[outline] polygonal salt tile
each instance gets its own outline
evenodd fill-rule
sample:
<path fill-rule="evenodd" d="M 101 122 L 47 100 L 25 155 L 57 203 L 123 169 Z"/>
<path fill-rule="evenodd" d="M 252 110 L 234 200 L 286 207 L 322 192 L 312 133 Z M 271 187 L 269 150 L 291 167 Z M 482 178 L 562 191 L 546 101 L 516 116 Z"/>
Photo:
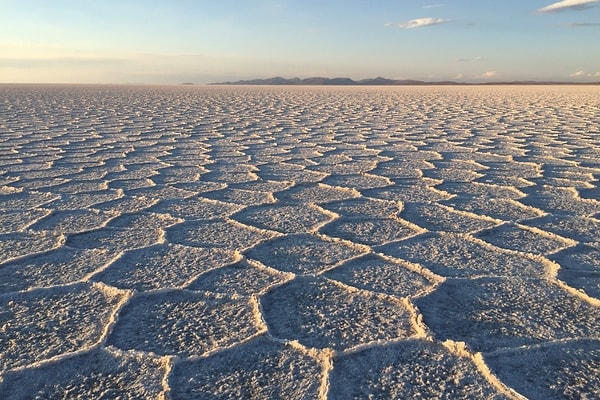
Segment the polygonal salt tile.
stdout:
<path fill-rule="evenodd" d="M 318 165 L 333 165 L 348 162 L 353 160 L 352 157 L 348 157 L 350 156 L 344 154 L 337 151 L 331 153 L 329 153 L 318 158 Z"/>
<path fill-rule="evenodd" d="M 122 214 L 111 221 L 108 225 L 110 228 L 123 229 L 154 230 L 165 229 L 184 221 L 180 218 L 176 218 L 168 214 L 151 213 L 144 213 Z"/>
<path fill-rule="evenodd" d="M 321 172 L 338 175 L 354 175 L 363 173 L 374 170 L 378 164 L 377 160 L 374 160 L 362 158 L 363 159 L 356 159 L 345 162 L 324 164 L 320 163 L 314 166 L 308 166 L 309 169 Z"/>
<path fill-rule="evenodd" d="M 523 187 L 533 186 L 535 182 L 540 175 L 541 169 L 541 165 L 530 163 L 523 163 L 513 161 L 509 163 L 487 163 L 485 164 L 491 168 L 481 172 L 485 175 L 476 180 L 480 183 L 518 188 Z"/>
<path fill-rule="evenodd" d="M 93 205 L 94 209 L 100 210 L 112 213 L 116 213 L 120 214 L 125 213 L 134 213 L 143 211 L 158 203 L 159 200 L 143 196 L 126 196 L 121 198 Z"/>
<path fill-rule="evenodd" d="M 551 256 L 551 259 L 559 263 L 561 268 L 558 272 L 558 278 L 572 287 L 583 290 L 587 294 L 596 298 L 600 299 L 600 248 L 584 244 L 580 244 L 576 246 L 565 250 Z"/>
<path fill-rule="evenodd" d="M 114 189 L 120 189 L 126 191 L 142 188 L 146 188 L 151 187 L 156 185 L 151 179 L 145 178 L 138 179 L 131 179 L 115 180 L 108 182 L 108 187 Z"/>
<path fill-rule="evenodd" d="M 423 171 L 416 165 L 412 166 L 408 164 L 402 166 L 388 165 L 385 164 L 381 165 L 374 170 L 370 171 L 372 173 L 381 176 L 383 176 L 393 181 L 401 181 L 406 179 L 417 180 L 423 177 Z"/>
<path fill-rule="evenodd" d="M 165 389 L 162 385 L 164 375 L 168 372 L 164 361 L 134 354 L 120 353 L 97 348 L 88 353 L 55 361 L 49 364 L 30 369 L 6 373 L 3 381 L 0 385 L 0 398 L 20 400 L 43 398 L 51 399 L 84 398 L 90 399 L 111 398 L 159 398 Z"/>
<path fill-rule="evenodd" d="M 46 230 L 61 233 L 76 233 L 83 232 L 103 227 L 116 215 L 91 209 L 83 210 L 77 210 L 57 211 L 52 213 L 39 221 L 30 228 L 34 230 Z"/>
<path fill-rule="evenodd" d="M 0 204 L 2 204 L 2 211 L 11 211 L 20 212 L 24 210 L 29 210 L 34 209 L 58 199 L 61 195 L 44 192 L 26 191 L 28 192 L 21 192 L 5 194 L 0 194 Z"/>
<path fill-rule="evenodd" d="M 4 293 L 48 286 L 62 285 L 79 281 L 90 275 L 95 271 L 102 268 L 112 260 L 114 256 L 109 251 L 99 249 L 79 250 L 68 247 L 62 247 L 55 250 L 20 259 L 0 267 L 0 294 Z"/>
<path fill-rule="evenodd" d="M 128 196 L 150 198 L 148 199 L 165 200 L 176 200 L 185 199 L 199 194 L 195 191 L 185 189 L 181 189 L 177 187 L 170 185 L 158 185 L 152 187 L 144 188 L 140 188 L 127 191 Z"/>
<path fill-rule="evenodd" d="M 109 190 L 89 193 L 65 194 L 61 196 L 61 198 L 46 204 L 46 207 L 58 211 L 71 210 L 86 209 L 98 204 L 118 199 L 124 196 L 121 190 L 117 190 L 107 189 Z"/>
<path fill-rule="evenodd" d="M 593 187 L 578 189 L 579 194 L 582 199 L 600 199 L 600 186 L 598 186 L 597 181 L 591 181 L 595 183 L 589 184 Z M 600 167 L 598 168 L 599 172 L 594 175 L 600 175 Z"/>
<path fill-rule="evenodd" d="M 169 377 L 170 394 L 173 399 L 194 399 L 203 398 L 226 399 L 248 399 L 253 398 L 276 399 L 299 399 L 318 398 L 321 391 L 321 384 L 323 377 L 323 367 L 319 361 L 293 346 L 259 337 L 241 345 L 223 351 L 204 359 L 176 362 Z"/>
<path fill-rule="evenodd" d="M 279 273 L 264 267 L 260 267 L 256 262 L 251 263 L 246 260 L 234 264 L 211 270 L 201 275 L 186 288 L 190 290 L 220 293 L 230 296 L 238 295 L 247 296 L 261 293 L 274 285 L 282 283 L 291 278 L 292 274 Z"/>
<path fill-rule="evenodd" d="M 503 394 L 486 379 L 470 359 L 464 356 L 453 354 L 445 347 L 440 344 L 424 340 L 412 339 L 385 346 L 375 347 L 351 354 L 336 356 L 333 360 L 333 368 L 330 373 L 328 399 L 406 399 L 427 398 L 447 399 L 466 398 L 506 399 L 511 398 Z"/>
<path fill-rule="evenodd" d="M 291 181 L 274 181 L 264 180 L 260 179 L 262 180 L 255 181 L 236 184 L 232 187 L 238 190 L 248 191 L 253 192 L 258 192 L 273 193 L 281 191 L 288 189 L 295 184 Z"/>
<path fill-rule="evenodd" d="M 547 260 L 510 251 L 496 247 L 466 235 L 452 233 L 441 232 L 426 234 L 396 243 L 391 243 L 380 248 L 378 250 L 388 255 L 420 264 L 437 274 L 448 277 L 469 277 L 486 275 L 519 276 L 543 276 L 555 269 L 554 265 Z"/>
<path fill-rule="evenodd" d="M 260 166 L 260 170 L 257 174 L 264 180 L 271 181 L 287 181 L 294 182 L 297 184 L 302 184 L 315 183 L 321 181 L 328 175 L 327 173 L 307 170 L 304 166 L 295 165 L 288 162 L 286 163 L 279 163 L 271 165 L 264 165 Z"/>
<path fill-rule="evenodd" d="M 152 212 L 165 213 L 186 220 L 198 220 L 205 219 L 224 218 L 232 214 L 242 208 L 242 206 L 221 201 L 195 197 L 182 201 L 174 201 L 162 202 L 151 208 Z"/>
<path fill-rule="evenodd" d="M 206 248 L 192 247 L 174 244 L 161 244 L 130 251 L 114 262 L 106 269 L 94 276 L 94 280 L 101 281 L 115 287 L 134 289 L 140 291 L 163 288 L 182 287 L 202 273 L 237 261 L 241 257 L 234 252 L 217 248 Z"/>
<path fill-rule="evenodd" d="M 598 372 L 600 364 L 600 340 L 584 340 L 565 341 L 502 351 L 485 357 L 486 362 L 494 374 L 506 384 L 528 398 L 534 400 L 557 399 L 591 399 L 596 397 L 600 391 L 600 376 Z"/>
<path fill-rule="evenodd" d="M 324 273 L 324 276 L 361 289 L 378 292 L 400 297 L 413 297 L 429 291 L 440 278 L 418 266 L 402 260 L 398 260 L 373 254 L 368 254 L 349 261 L 335 268 Z"/>
<path fill-rule="evenodd" d="M 196 195 L 213 191 L 217 190 L 221 190 L 227 188 L 228 184 L 224 182 L 212 182 L 200 180 L 196 182 L 178 183 L 173 185 L 175 187 L 186 191 L 195 193 Z"/>
<path fill-rule="evenodd" d="M 50 210 L 42 209 L 30 209 L 32 210 L 8 211 L 0 211 L 0 233 L 7 233 L 21 231 L 27 228 L 42 218 L 50 214 Z"/>
<path fill-rule="evenodd" d="M 354 189 L 350 189 L 325 185 L 318 183 L 320 184 L 303 185 L 294 187 L 285 191 L 276 193 L 276 197 L 285 202 L 298 202 L 303 204 L 314 203 L 318 204 L 325 203 L 359 197 L 361 196 L 359 192 Z"/>
<path fill-rule="evenodd" d="M 195 221 L 185 222 L 172 228 L 167 231 L 167 237 L 169 242 L 177 243 L 191 246 L 204 247 L 215 247 L 238 251 L 242 251 L 261 242 L 275 237 L 277 234 L 274 232 L 251 227 L 231 220 L 211 220 L 209 221 Z"/>
<path fill-rule="evenodd" d="M 333 175 L 326 178 L 323 183 L 333 186 L 348 188 L 348 189 L 363 190 L 386 187 L 394 184 L 389 178 L 367 173 L 359 173 L 361 174 Z"/>
<path fill-rule="evenodd" d="M 299 277 L 262 295 L 261 301 L 264 318 L 271 334 L 280 339 L 297 340 L 305 346 L 323 349 L 345 350 L 363 344 L 384 340 L 410 337 L 416 333 L 411 321 L 411 314 L 404 303 L 389 297 L 355 289 L 350 287 L 345 287 L 323 278 Z"/>
<path fill-rule="evenodd" d="M 202 175 L 201 179 L 204 180 L 216 182 L 223 182 L 228 184 L 237 183 L 249 182 L 258 180 L 260 178 L 253 172 L 224 171 L 217 170 L 208 172 Z"/>
<path fill-rule="evenodd" d="M 118 179 L 140 179 L 151 178 L 151 177 L 159 174 L 155 166 L 136 166 L 131 164 L 134 160 L 132 159 L 127 160 L 128 164 L 126 165 L 120 164 L 124 161 L 117 161 L 116 165 L 118 165 L 122 168 L 118 171 L 112 172 L 106 175 L 106 179 L 110 181 Z M 108 164 L 113 165 L 112 162 Z"/>
<path fill-rule="evenodd" d="M 542 342 L 583 337 L 597 337 L 600 333 L 600 315 L 594 306 L 568 293 L 558 286 L 548 281 L 537 279 L 505 278 L 479 278 L 475 279 L 449 279 L 427 296 L 416 300 L 417 305 L 424 317 L 423 322 L 432 329 L 440 340 L 449 339 L 466 342 L 475 351 L 487 352 L 502 348 L 538 344 Z"/>
<path fill-rule="evenodd" d="M 259 261 L 263 264 L 281 271 L 303 274 L 318 274 L 333 267 L 343 261 L 360 255 L 369 251 L 365 246 L 355 245 L 345 242 L 322 238 L 318 236 L 309 234 L 297 234 L 279 237 L 265 242 L 247 251 L 247 257 Z"/>
<path fill-rule="evenodd" d="M 472 198 L 479 198 L 483 197 L 487 199 L 509 199 L 514 200 L 522 198 L 526 195 L 517 188 L 510 186 L 472 182 L 460 183 L 462 182 L 445 182 L 435 186 L 439 189 L 457 195 L 457 200 L 463 201 Z"/>
<path fill-rule="evenodd" d="M 0 297 L 0 360 L 0 372 L 25 366 L 37 362 L 84 349 L 96 345 L 105 334 L 114 316 L 114 312 L 125 299 L 126 293 L 100 285 L 75 284 L 77 285 L 9 294 Z"/>
<path fill-rule="evenodd" d="M 462 233 L 468 233 L 491 227 L 499 222 L 491 218 L 453 209 L 453 208 L 439 204 L 419 203 L 407 203 L 401 213 L 401 217 L 417 225 L 432 231 L 444 231 Z"/>
<path fill-rule="evenodd" d="M 534 254 L 547 255 L 575 245 L 575 241 L 567 239 L 552 233 L 522 225 L 505 224 L 483 231 L 479 232 L 476 236 L 481 239 L 496 246 L 508 249 Z"/>
<path fill-rule="evenodd" d="M 322 227 L 319 231 L 323 234 L 367 245 L 379 245 L 408 238 L 424 232 L 425 230 L 418 227 L 405 221 L 391 218 L 340 218 Z"/>
<path fill-rule="evenodd" d="M 395 185 L 389 187 L 367 190 L 362 193 L 366 196 L 386 200 L 396 201 L 405 203 L 406 202 L 429 203 L 449 199 L 453 197 L 451 194 L 434 187 L 438 185 L 442 181 L 434 180 L 429 180 L 425 179 L 404 179 L 397 181 Z"/>
<path fill-rule="evenodd" d="M 203 194 L 203 197 L 231 203 L 238 205 L 238 209 L 244 206 L 253 206 L 265 204 L 271 204 L 276 202 L 276 200 L 272 193 L 257 191 L 242 190 L 238 189 L 229 188 L 224 190 L 214 191 L 209 193 Z"/>
<path fill-rule="evenodd" d="M 569 286 L 574 288 L 588 296 L 593 297 L 600 300 L 600 272 L 579 271 L 560 269 L 557 274 L 557 278 L 564 282 Z"/>
<path fill-rule="evenodd" d="M 125 229 L 120 229 L 104 228 L 99 230 L 76 234 L 69 236 L 66 242 L 67 245 L 77 249 L 109 249 L 112 253 L 140 248 L 164 242 L 164 232 L 161 228 L 153 229 L 139 229 L 135 228 Z"/>
<path fill-rule="evenodd" d="M 584 199 L 580 197 L 578 191 L 574 188 L 554 187 L 550 186 L 536 187 L 536 188 L 529 193 L 527 197 L 521 199 L 521 202 L 530 206 L 542 209 L 552 214 L 565 214 L 571 216 L 593 216 L 600 211 L 600 201 L 595 199 Z"/>
<path fill-rule="evenodd" d="M 199 179 L 201 174 L 207 171 L 205 168 L 201 168 L 192 166 L 190 167 L 177 166 L 175 167 L 171 167 L 160 169 L 158 175 L 152 177 L 151 179 L 155 182 L 160 185 L 181 183 L 190 182 L 194 182 Z"/>
<path fill-rule="evenodd" d="M 250 161 L 248 156 L 242 155 L 238 158 L 224 157 L 216 158 L 216 162 L 210 165 L 210 171 L 227 172 L 257 172 L 257 166 L 247 163 Z M 237 150 L 247 150 L 249 147 L 241 146 L 236 144 Z"/>
<path fill-rule="evenodd" d="M 252 298 L 245 297 L 232 299 L 187 291 L 164 291 L 153 294 L 140 294 L 134 297 L 122 310 L 111 334 L 108 339 L 108 343 L 124 350 L 133 349 L 163 355 L 175 355 L 184 357 L 202 354 L 243 341 L 262 331 L 264 327 L 257 325 L 258 306 Z"/>
<path fill-rule="evenodd" d="M 530 226 L 560 235 L 564 237 L 582 242 L 592 242 L 598 240 L 600 229 L 600 220 L 591 217 L 579 216 L 551 215 L 532 220 L 529 220 L 523 223 Z"/>
<path fill-rule="evenodd" d="M 335 214 L 329 213 L 317 206 L 311 205 L 297 205 L 275 204 L 271 205 L 246 208 L 239 213 L 233 216 L 233 218 L 245 224 L 276 231 L 284 233 L 297 233 L 314 231 L 320 226 L 334 218 Z"/>
<path fill-rule="evenodd" d="M 101 180 L 80 180 L 76 178 L 75 179 L 52 187 L 51 191 L 58 193 L 67 193 L 72 194 L 101 192 L 108 189 L 108 185 L 107 181 Z"/>
<path fill-rule="evenodd" d="M 593 184 L 594 180 L 592 178 L 588 180 L 577 176 L 573 178 L 542 177 L 542 178 L 531 179 L 532 182 L 539 186 L 550 186 L 568 188 L 574 188 L 578 190 L 578 192 L 584 192 L 591 189 L 595 188 Z M 581 198 L 585 198 L 585 196 L 581 196 Z"/>
<path fill-rule="evenodd" d="M 546 214 L 543 210 L 525 205 L 515 200 L 503 198 L 484 198 L 486 197 L 472 198 L 460 197 L 444 203 L 456 209 L 479 215 L 499 220 L 511 222 L 515 222 L 542 216 Z"/>
<path fill-rule="evenodd" d="M 355 218 L 388 218 L 397 216 L 402 209 L 402 202 L 384 200 L 362 197 L 359 198 L 327 203 L 322 207 L 337 213 L 342 217 Z"/>
<path fill-rule="evenodd" d="M 440 168 L 428 169 L 424 171 L 424 175 L 429 178 L 436 179 L 440 179 L 446 182 L 470 182 L 482 177 L 484 173 L 477 172 L 473 170 L 469 169 L 465 169 L 458 167 L 454 167 L 450 164 L 451 165 L 445 168 Z"/>
<path fill-rule="evenodd" d="M 486 173 L 485 175 L 477 179 L 477 183 L 496 185 L 503 186 L 512 187 L 516 189 L 522 188 L 523 189 L 536 185 L 536 179 L 532 178 L 527 179 L 520 177 L 511 175 Z"/>
<path fill-rule="evenodd" d="M 97 165 L 86 160 L 80 162 L 76 162 L 82 166 L 86 165 L 91 165 L 90 167 L 82 168 L 80 172 L 76 172 L 72 171 L 71 173 L 62 175 L 61 176 L 67 177 L 71 180 L 76 181 L 104 181 L 109 182 L 104 179 L 111 169 L 105 165 Z M 69 164 L 70 160 L 64 164 Z"/>
<path fill-rule="evenodd" d="M 59 247 L 65 243 L 64 236 L 53 232 L 17 232 L 0 234 L 0 264 L 14 258 L 30 255 L 49 250 Z"/>

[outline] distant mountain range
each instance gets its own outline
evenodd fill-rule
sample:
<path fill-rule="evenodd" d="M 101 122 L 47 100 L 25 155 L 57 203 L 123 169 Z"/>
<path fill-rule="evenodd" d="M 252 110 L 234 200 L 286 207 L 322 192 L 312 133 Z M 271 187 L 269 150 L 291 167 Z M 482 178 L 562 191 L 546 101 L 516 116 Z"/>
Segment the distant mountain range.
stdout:
<path fill-rule="evenodd" d="M 344 77 L 329 78 L 325 77 L 314 77 L 302 79 L 296 78 L 287 79 L 282 77 L 272 77 L 274 78 L 260 79 L 244 80 L 229 82 L 212 83 L 212 85 L 415 85 L 438 84 L 459 84 L 455 82 L 427 82 L 415 80 L 394 80 L 381 77 L 360 80 L 356 81 L 350 78 Z"/>
<path fill-rule="evenodd" d="M 523 81 L 499 82 L 467 83 L 451 81 L 434 81 L 430 82 L 417 80 L 396 80 L 380 77 L 360 80 L 356 81 L 350 78 L 344 77 L 329 78 L 323 77 L 314 77 L 302 79 L 298 78 L 293 78 L 289 79 L 281 77 L 271 77 L 273 78 L 232 81 L 213 83 L 208 85 L 322 85 L 355 86 L 390 86 L 413 85 L 472 85 L 476 84 L 485 85 L 542 85 L 565 84 L 600 84 L 600 82 L 589 83 L 569 82 Z"/>

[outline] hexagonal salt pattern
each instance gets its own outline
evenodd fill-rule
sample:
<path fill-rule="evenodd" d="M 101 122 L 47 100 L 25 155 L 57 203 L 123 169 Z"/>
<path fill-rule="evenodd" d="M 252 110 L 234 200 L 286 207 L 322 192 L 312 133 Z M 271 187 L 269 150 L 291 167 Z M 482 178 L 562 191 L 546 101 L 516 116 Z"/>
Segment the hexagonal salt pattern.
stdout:
<path fill-rule="evenodd" d="M 265 320 L 271 333 L 276 337 L 291 340 L 297 340 L 304 345 L 311 347 L 342 350 L 368 343 L 412 336 L 416 334 L 416 328 L 411 324 L 411 312 L 404 303 L 399 300 L 339 285 L 322 278 L 298 278 L 265 294 L 261 300 Z"/>
<path fill-rule="evenodd" d="M 314 356 L 290 344 L 275 342 L 264 337 L 260 337 L 248 342 L 212 355 L 206 358 L 179 362 L 175 364 L 168 384 L 173 388 L 170 394 L 173 399 L 217 398 L 221 399 L 238 398 L 317 398 L 322 390 L 321 381 L 324 371 L 323 365 Z"/>
<path fill-rule="evenodd" d="M 600 91 L 594 86 L 328 87 L 218 87 L 212 86 L 148 87 L 0 85 L 0 148 L 0 398 L 174 398 L 480 398 L 497 399 L 596 398 L 599 390 L 600 286 L 600 207 L 598 179 L 600 172 Z"/>
<path fill-rule="evenodd" d="M 318 274 L 337 265 L 338 263 L 365 253 L 369 250 L 365 246 L 355 245 L 349 242 L 337 241 L 309 234 L 300 234 L 296 235 L 286 235 L 263 243 L 251 249 L 247 253 L 248 257 L 259 261 L 268 266 L 278 270 L 301 274 Z"/>
<path fill-rule="evenodd" d="M 474 362 L 463 354 L 454 354 L 447 348 L 440 344 L 423 340 L 408 340 L 381 347 L 375 347 L 334 358 L 330 376 L 329 399 L 367 398 L 395 399 L 406 398 L 441 398 L 446 399 L 465 398 L 510 399 L 501 388 L 496 387 L 479 371 Z"/>
<path fill-rule="evenodd" d="M 423 314 L 425 324 L 432 328 L 441 338 L 467 342 L 473 350 L 487 352 L 503 348 L 514 348 L 525 345 L 539 344 L 545 341 L 554 341 L 575 338 L 595 337 L 598 333 L 600 318 L 597 307 L 577 297 L 573 296 L 554 283 L 539 279 L 505 278 L 480 278 L 476 279 L 449 279 L 427 296 L 417 300 L 417 305 Z"/>
<path fill-rule="evenodd" d="M 166 361 L 133 353 L 125 353 L 97 348 L 87 353 L 55 361 L 42 366 L 8 373 L 0 385 L 0 397 L 9 399 L 62 398 L 159 398 L 164 392 L 162 378 L 168 369 Z"/>
<path fill-rule="evenodd" d="M 257 306 L 253 298 L 230 298 L 187 291 L 161 291 L 161 292 L 137 296 L 123 309 L 113 331 L 108 339 L 108 343 L 123 350 L 134 349 L 161 355 L 175 355 L 184 356 L 201 355 L 224 346 L 229 346 L 247 339 L 264 329 L 256 318 Z"/>
<path fill-rule="evenodd" d="M 554 342 L 517 349 L 511 349 L 489 355 L 486 360 L 493 372 L 501 379 L 520 393 L 530 399 L 569 398 L 593 398 L 594 394 L 600 392 L 600 381 L 596 377 L 600 363 L 600 340 L 581 339 Z"/>
<path fill-rule="evenodd" d="M 115 260 L 105 269 L 95 275 L 94 279 L 116 287 L 143 291 L 158 289 L 184 287 L 201 274 L 212 269 L 221 267 L 239 260 L 240 256 L 233 251 L 217 248 L 211 248 L 193 247 L 168 243 L 145 247 L 127 252 L 121 257 Z"/>
<path fill-rule="evenodd" d="M 74 353 L 93 346 L 100 342 L 114 319 L 114 315 L 127 296 L 126 292 L 100 285 L 75 284 L 77 285 L 9 294 L 0 297 L 0 372 L 7 371 L 64 355 Z"/>

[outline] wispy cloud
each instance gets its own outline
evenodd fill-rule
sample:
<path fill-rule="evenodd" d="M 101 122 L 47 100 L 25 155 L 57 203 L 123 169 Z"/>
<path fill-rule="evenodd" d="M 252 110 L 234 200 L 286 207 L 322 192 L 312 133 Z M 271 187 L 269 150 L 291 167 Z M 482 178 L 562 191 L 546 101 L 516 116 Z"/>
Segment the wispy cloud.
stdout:
<path fill-rule="evenodd" d="M 487 71 L 475 77 L 478 79 L 485 79 L 494 78 L 497 74 L 497 72 L 495 71 Z"/>
<path fill-rule="evenodd" d="M 589 72 L 589 73 L 582 70 L 580 70 L 575 72 L 574 72 L 569 75 L 570 77 L 577 78 L 592 77 L 596 78 L 600 77 L 600 71 L 594 72 Z"/>
<path fill-rule="evenodd" d="M 425 9 L 430 9 L 442 7 L 445 5 L 443 4 L 429 4 L 431 5 L 426 5 L 421 8 Z"/>
<path fill-rule="evenodd" d="M 561 0 L 563 1 L 556 2 L 544 7 L 537 10 L 537 12 L 542 13 L 546 13 L 562 11 L 573 9 L 585 9 L 594 6 L 594 4 L 599 2 L 600 0 Z"/>
<path fill-rule="evenodd" d="M 588 22 L 572 22 L 574 23 L 569 23 L 564 26 L 573 27 L 600 27 L 600 23 Z"/>
<path fill-rule="evenodd" d="M 456 61 L 459 62 L 463 63 L 470 62 L 476 62 L 483 61 L 484 59 L 484 58 L 480 56 L 475 56 L 477 57 L 463 58 L 457 58 Z"/>
<path fill-rule="evenodd" d="M 450 21 L 449 19 L 433 18 L 428 17 L 424 18 L 415 19 L 400 23 L 398 26 L 405 29 L 410 29 L 428 26 L 442 24 L 446 23 Z"/>

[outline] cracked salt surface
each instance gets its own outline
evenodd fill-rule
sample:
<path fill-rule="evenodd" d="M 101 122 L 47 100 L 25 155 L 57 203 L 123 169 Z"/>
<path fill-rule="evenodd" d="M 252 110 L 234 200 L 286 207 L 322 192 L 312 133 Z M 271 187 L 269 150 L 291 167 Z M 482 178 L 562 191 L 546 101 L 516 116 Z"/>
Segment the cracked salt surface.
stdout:
<path fill-rule="evenodd" d="M 600 261 L 599 221 L 600 89 L 592 86 L 530 87 L 144 87 L 0 85 L 0 217 L 0 398 L 323 398 L 596 398 L 600 390 Z"/>

